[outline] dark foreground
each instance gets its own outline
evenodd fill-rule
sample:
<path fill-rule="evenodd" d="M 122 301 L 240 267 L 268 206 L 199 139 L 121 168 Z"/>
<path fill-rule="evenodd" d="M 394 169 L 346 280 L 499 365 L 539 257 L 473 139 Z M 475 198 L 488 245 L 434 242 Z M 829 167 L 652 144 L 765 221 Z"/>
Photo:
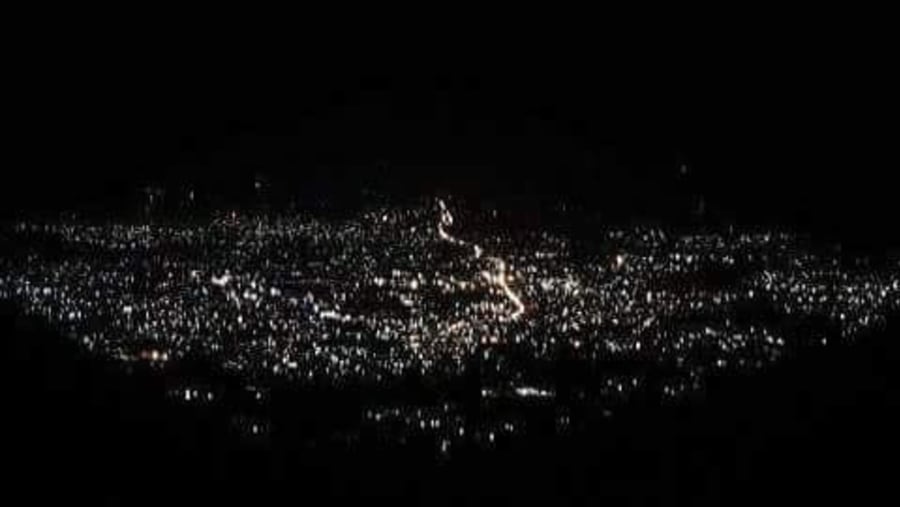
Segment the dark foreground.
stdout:
<path fill-rule="evenodd" d="M 253 442 L 231 430 L 223 408 L 186 407 L 166 401 L 163 381 L 149 372 L 125 373 L 120 366 L 94 359 L 71 342 L 18 315 L 10 305 L 2 305 L 3 365 L 3 474 L 9 493 L 29 502 L 50 500 L 101 500 L 112 504 L 189 503 L 256 503 L 274 498 L 301 503 L 322 495 L 346 497 L 395 494 L 420 503 L 452 503 L 487 497 L 530 501 L 561 496 L 576 503 L 600 498 L 639 503 L 727 505 L 773 501 L 874 500 L 890 493 L 900 441 L 898 426 L 900 344 L 895 317 L 883 333 L 861 338 L 857 344 L 808 350 L 753 377 L 712 378 L 704 402 L 665 408 L 638 397 L 612 418 L 598 421 L 589 432 L 555 437 L 551 428 L 507 443 L 495 450 L 463 449 L 447 460 L 436 457 L 431 442 L 402 446 L 362 444 L 351 449 L 326 443 L 312 449 L 286 429 L 274 431 L 268 442 Z M 347 411 L 347 401 L 297 400 L 296 412 Z M 310 421 L 309 417 L 282 416 L 284 420 Z"/>

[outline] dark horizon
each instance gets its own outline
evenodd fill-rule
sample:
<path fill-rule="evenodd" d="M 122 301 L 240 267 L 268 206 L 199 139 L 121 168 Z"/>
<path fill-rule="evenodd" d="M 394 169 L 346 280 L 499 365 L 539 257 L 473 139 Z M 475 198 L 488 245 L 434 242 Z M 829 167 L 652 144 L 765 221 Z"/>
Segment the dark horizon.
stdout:
<path fill-rule="evenodd" d="M 26 120 L 17 180 L 3 186 L 3 217 L 27 211 L 79 209 L 120 212 L 137 209 L 142 187 L 159 184 L 173 195 L 188 186 L 232 206 L 252 202 L 254 181 L 261 176 L 276 195 L 355 200 L 364 189 L 399 195 L 456 193 L 477 199 L 513 197 L 536 201 L 567 200 L 614 219 L 644 218 L 679 222 L 751 225 L 785 225 L 864 248 L 896 247 L 900 236 L 883 222 L 891 218 L 891 192 L 877 126 L 861 123 L 868 100 L 845 78 L 824 79 L 828 64 L 802 75 L 781 60 L 742 66 L 741 61 L 714 67 L 671 65 L 655 71 L 627 69 L 620 74 L 531 70 L 523 73 L 408 73 L 324 71 L 297 84 L 274 75 L 242 76 L 163 73 L 156 77 L 89 67 L 82 80 L 63 91 L 50 88 Z M 704 214 L 696 213 L 701 197 Z"/>

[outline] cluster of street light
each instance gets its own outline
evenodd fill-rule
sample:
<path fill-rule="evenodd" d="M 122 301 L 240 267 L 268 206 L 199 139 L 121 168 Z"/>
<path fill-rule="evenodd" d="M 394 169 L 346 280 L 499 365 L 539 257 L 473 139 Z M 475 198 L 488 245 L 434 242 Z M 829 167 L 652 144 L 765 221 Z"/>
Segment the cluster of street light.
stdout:
<path fill-rule="evenodd" d="M 600 372 L 583 391 L 598 399 L 622 396 L 643 385 L 647 369 L 663 364 L 668 372 L 659 386 L 662 396 L 675 398 L 701 387 L 705 372 L 731 368 L 757 368 L 778 359 L 798 337 L 788 322 L 813 322 L 817 340 L 848 339 L 885 322 L 886 316 L 900 307 L 900 265 L 846 268 L 835 255 L 810 253 L 794 235 L 768 232 L 677 235 L 658 229 L 597 230 L 604 239 L 602 251 L 575 253 L 572 240 L 544 231 L 496 231 L 490 217 L 438 200 L 417 206 L 382 207 L 349 219 L 294 215 L 274 218 L 228 213 L 202 223 L 110 224 L 23 222 L 4 228 L 4 237 L 14 246 L 0 262 L 0 298 L 17 300 L 29 313 L 41 315 L 92 351 L 126 361 L 141 361 L 165 369 L 172 363 L 198 354 L 260 386 L 275 377 L 299 383 L 390 385 L 411 371 L 436 379 L 454 379 L 477 363 L 482 372 L 483 398 L 554 399 L 555 381 L 544 366 L 563 354 Z M 442 406 L 429 408 L 370 408 L 367 421 L 395 421 L 440 433 L 442 450 L 463 429 L 458 410 Z M 186 389 L 172 394 L 187 401 L 214 402 L 214 397 Z M 623 361 L 645 367 L 605 374 L 603 364 Z M 484 436 L 514 432 L 517 424 L 501 421 Z"/>

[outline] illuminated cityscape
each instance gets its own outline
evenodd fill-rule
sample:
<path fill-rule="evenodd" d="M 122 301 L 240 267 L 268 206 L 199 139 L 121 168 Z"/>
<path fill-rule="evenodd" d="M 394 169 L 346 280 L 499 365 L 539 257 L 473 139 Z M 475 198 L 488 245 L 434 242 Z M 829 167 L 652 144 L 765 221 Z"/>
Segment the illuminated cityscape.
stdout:
<path fill-rule="evenodd" d="M 586 253 L 565 236 L 541 230 L 507 230 L 492 225 L 492 215 L 449 199 L 433 199 L 416 205 L 373 208 L 352 218 L 325 218 L 304 214 L 264 217 L 227 211 L 210 220 L 161 223 L 20 222 L 7 226 L 2 234 L 15 248 L 0 263 L 0 298 L 16 300 L 27 313 L 41 317 L 97 355 L 167 371 L 187 358 L 202 357 L 243 380 L 247 398 L 264 406 L 272 382 L 321 386 L 363 385 L 373 389 L 390 389 L 412 373 L 439 387 L 478 370 L 480 402 L 487 415 L 474 428 L 467 422 L 461 401 L 447 397 L 432 404 L 370 403 L 361 416 L 363 424 L 403 439 L 412 432 L 433 435 L 439 452 L 448 453 L 459 442 L 474 438 L 487 447 L 522 430 L 525 424 L 513 411 L 492 408 L 514 404 L 560 403 L 563 395 L 598 408 L 609 417 L 617 402 L 642 389 L 674 402 L 701 390 L 710 372 L 759 370 L 802 346 L 827 346 L 830 340 L 848 340 L 885 323 L 886 316 L 900 307 L 900 266 L 844 262 L 836 253 L 819 253 L 794 234 L 762 231 L 685 234 L 647 227 L 597 230 L 604 248 Z M 195 380 L 171 388 L 173 401 L 190 405 L 218 403 L 217 387 Z M 562 393 L 553 366 L 559 357 L 588 368 L 589 378 Z M 270 426 L 264 417 L 237 415 L 233 423 L 250 438 L 264 437 Z M 557 429 L 567 431 L 574 419 L 561 410 Z"/>

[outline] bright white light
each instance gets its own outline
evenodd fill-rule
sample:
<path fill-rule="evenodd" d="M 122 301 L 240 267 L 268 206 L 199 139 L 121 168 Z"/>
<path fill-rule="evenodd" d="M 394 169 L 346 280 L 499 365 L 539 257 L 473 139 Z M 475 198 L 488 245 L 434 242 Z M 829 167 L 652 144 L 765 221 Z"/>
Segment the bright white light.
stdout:
<path fill-rule="evenodd" d="M 227 273 L 220 277 L 216 277 L 214 274 L 211 278 L 211 283 L 216 286 L 221 287 L 226 287 L 232 280 L 231 274 Z"/>
<path fill-rule="evenodd" d="M 529 386 L 522 386 L 515 389 L 516 394 L 521 397 L 540 397 L 542 398 L 549 397 L 553 394 L 549 391 Z"/>

